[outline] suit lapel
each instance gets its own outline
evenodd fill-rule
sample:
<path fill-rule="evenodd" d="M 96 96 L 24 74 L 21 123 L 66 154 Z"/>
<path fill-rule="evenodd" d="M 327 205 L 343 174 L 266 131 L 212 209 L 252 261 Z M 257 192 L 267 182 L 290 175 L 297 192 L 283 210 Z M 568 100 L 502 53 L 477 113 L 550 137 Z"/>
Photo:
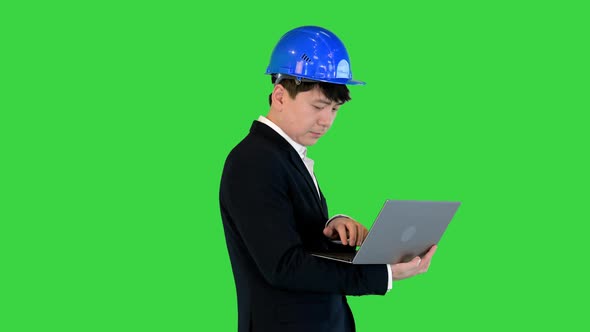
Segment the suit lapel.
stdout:
<path fill-rule="evenodd" d="M 270 127 L 257 121 L 254 121 L 250 130 L 254 134 L 260 134 L 266 137 L 288 154 L 290 161 L 305 180 L 310 191 L 314 197 L 318 207 L 323 214 L 327 217 L 327 207 L 320 190 L 321 199 L 318 195 L 318 191 L 315 186 L 313 180 L 301 158 L 288 142 Z"/>
<path fill-rule="evenodd" d="M 322 211 L 324 215 L 324 217 L 327 221 L 329 219 L 327 203 L 325 199 L 325 197 L 322 192 L 320 187 L 321 205 Z M 318 186 L 319 188 L 319 185 Z"/>
<path fill-rule="evenodd" d="M 314 198 L 317 203 L 319 208 L 323 211 L 321 201 L 318 195 L 318 191 L 316 188 L 312 178 L 301 158 L 292 148 L 290 154 L 290 159 L 292 163 L 304 178 L 309 188 L 313 194 Z"/>

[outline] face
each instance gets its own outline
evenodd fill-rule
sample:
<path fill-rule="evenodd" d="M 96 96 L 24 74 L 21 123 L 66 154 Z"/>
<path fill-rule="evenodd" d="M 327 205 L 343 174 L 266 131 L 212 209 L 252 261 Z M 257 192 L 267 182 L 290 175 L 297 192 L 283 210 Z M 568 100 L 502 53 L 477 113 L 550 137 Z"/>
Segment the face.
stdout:
<path fill-rule="evenodd" d="M 273 93 L 277 93 L 277 89 L 282 89 L 283 91 L 280 96 L 281 100 L 278 104 L 278 108 L 277 116 L 272 119 L 284 132 L 296 142 L 304 146 L 310 146 L 315 144 L 330 128 L 342 103 L 338 103 L 330 100 L 324 96 L 319 87 L 313 89 L 308 91 L 298 93 L 293 100 L 285 89 L 277 85 Z"/>

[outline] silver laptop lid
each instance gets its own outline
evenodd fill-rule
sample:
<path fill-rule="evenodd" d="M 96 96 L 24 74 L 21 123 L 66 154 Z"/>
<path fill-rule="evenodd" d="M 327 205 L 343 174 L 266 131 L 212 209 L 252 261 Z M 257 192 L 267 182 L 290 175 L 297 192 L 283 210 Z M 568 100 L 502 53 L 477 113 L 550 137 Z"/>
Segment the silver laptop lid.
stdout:
<path fill-rule="evenodd" d="M 418 255 L 423 255 L 432 245 L 437 244 L 459 206 L 461 202 L 420 201 L 398 200 L 387 200 L 370 230 L 368 235 L 353 260 L 352 264 L 375 264 L 396 263 L 408 261 Z"/>

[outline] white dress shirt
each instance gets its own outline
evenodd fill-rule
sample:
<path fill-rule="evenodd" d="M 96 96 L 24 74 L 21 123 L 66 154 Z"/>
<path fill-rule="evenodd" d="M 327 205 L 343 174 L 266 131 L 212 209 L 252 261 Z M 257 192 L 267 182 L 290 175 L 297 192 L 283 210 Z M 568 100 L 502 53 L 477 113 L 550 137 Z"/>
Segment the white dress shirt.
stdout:
<path fill-rule="evenodd" d="M 263 116 L 259 116 L 258 121 L 265 124 L 271 128 L 285 139 L 295 150 L 301 158 L 305 165 L 314 182 L 318 196 L 320 196 L 319 189 L 313 170 L 314 161 L 307 157 L 307 148 L 291 139 L 282 129 L 270 120 Z"/>
<path fill-rule="evenodd" d="M 307 148 L 291 139 L 280 127 L 267 118 L 261 115 L 257 120 L 260 122 L 265 124 L 271 128 L 286 140 L 295 150 L 301 158 L 305 165 L 314 182 L 318 196 L 320 196 L 319 189 L 313 170 L 314 161 L 307 157 Z M 388 284 L 387 291 L 392 290 L 392 276 L 391 265 L 387 263 L 388 279 Z M 329 223 L 329 222 L 338 217 L 345 217 L 351 219 L 348 215 L 338 214 L 329 219 L 326 223 L 326 227 Z"/>

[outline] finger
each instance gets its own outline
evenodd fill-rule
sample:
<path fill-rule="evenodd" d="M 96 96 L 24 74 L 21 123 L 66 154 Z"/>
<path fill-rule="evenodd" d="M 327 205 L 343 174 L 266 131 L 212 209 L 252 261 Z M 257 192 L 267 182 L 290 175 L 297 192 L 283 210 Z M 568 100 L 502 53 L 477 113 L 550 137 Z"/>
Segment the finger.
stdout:
<path fill-rule="evenodd" d="M 349 234 L 348 233 L 349 239 L 349 244 L 350 246 L 354 246 L 356 245 L 357 235 L 357 229 L 356 224 L 352 223 L 354 224 L 349 224 L 347 228 L 348 228 Z"/>
<path fill-rule="evenodd" d="M 363 243 L 367 237 L 367 235 L 369 232 L 368 230 L 367 232 L 367 227 L 363 226 L 364 225 L 359 224 L 360 230 L 359 242 L 359 246 L 363 244 Z"/>
<path fill-rule="evenodd" d="M 424 272 L 427 272 L 429 269 L 431 262 L 430 260 L 426 265 L 425 270 L 424 268 Z"/>
<path fill-rule="evenodd" d="M 363 243 L 365 238 L 366 238 L 366 229 L 363 225 L 359 223 L 357 239 L 357 242 L 359 246 Z"/>
<path fill-rule="evenodd" d="M 433 256 L 437 249 L 437 245 L 433 245 L 429 250 L 424 257 L 426 259 L 430 260 Z"/>
<path fill-rule="evenodd" d="M 361 246 L 364 241 L 364 240 L 366 237 L 366 233 L 364 229 L 361 224 L 361 227 L 359 227 L 358 243 L 358 246 Z"/>
<path fill-rule="evenodd" d="M 421 259 L 420 263 L 418 266 L 418 270 L 416 274 L 422 274 L 426 272 L 427 272 L 430 261 L 429 261 L 425 259 Z"/>
<path fill-rule="evenodd" d="M 408 268 L 408 276 L 412 276 L 418 274 L 419 274 L 421 266 L 420 266 L 422 259 L 418 256 L 416 256 L 412 261 L 408 262 L 409 267 Z"/>
<path fill-rule="evenodd" d="M 416 256 L 409 262 L 408 263 L 411 267 L 415 269 L 419 268 L 420 264 L 422 260 L 419 256 Z"/>
<path fill-rule="evenodd" d="M 433 258 L 432 257 L 436 251 L 436 244 L 429 248 L 428 251 L 422 258 L 425 261 L 429 261 Z"/>
<path fill-rule="evenodd" d="M 337 226 L 336 230 L 338 233 L 340 237 L 340 239 L 343 245 L 347 245 L 348 243 L 347 238 L 347 234 L 346 227 L 343 225 L 341 224 Z"/>
<path fill-rule="evenodd" d="M 430 261 L 428 261 L 422 260 L 422 263 L 420 267 L 419 268 L 419 273 L 421 274 L 427 272 L 430 265 Z"/>
<path fill-rule="evenodd" d="M 332 226 L 329 226 L 324 228 L 323 233 L 326 237 L 331 238 L 333 238 L 334 232 L 334 230 Z"/>
<path fill-rule="evenodd" d="M 435 250 L 436 252 L 436 246 L 433 246 L 429 251 L 424 257 L 423 262 L 421 269 L 421 273 L 423 273 L 427 272 L 430 266 L 432 259 L 432 255 L 433 257 Z"/>

